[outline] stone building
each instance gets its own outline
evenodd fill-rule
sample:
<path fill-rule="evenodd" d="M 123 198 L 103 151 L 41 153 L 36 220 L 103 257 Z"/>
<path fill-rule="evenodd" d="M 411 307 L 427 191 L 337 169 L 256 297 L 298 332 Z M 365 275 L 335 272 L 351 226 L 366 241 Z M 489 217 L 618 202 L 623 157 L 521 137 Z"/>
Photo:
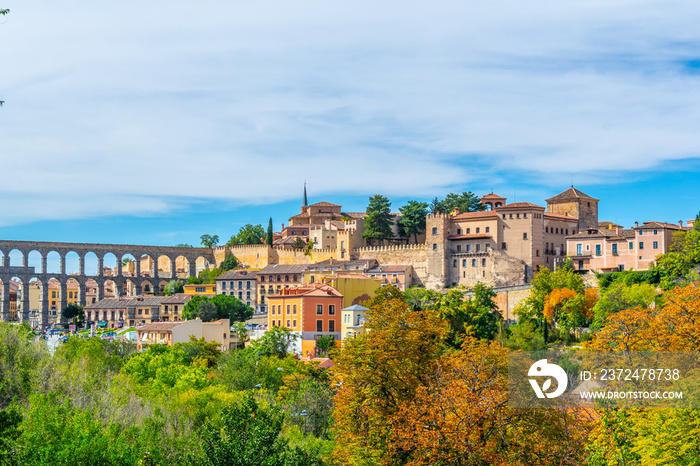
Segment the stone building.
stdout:
<path fill-rule="evenodd" d="M 507 198 L 492 193 L 481 198 L 489 210 L 478 212 L 440 214 L 428 215 L 426 222 L 427 286 L 433 288 L 465 285 L 469 287 L 479 282 L 495 286 L 510 286 L 528 283 L 539 268 L 553 268 L 556 259 L 566 255 L 566 236 L 578 233 L 580 225 L 597 224 L 597 200 L 573 188 L 547 200 L 548 209 L 528 202 L 507 203 Z"/>

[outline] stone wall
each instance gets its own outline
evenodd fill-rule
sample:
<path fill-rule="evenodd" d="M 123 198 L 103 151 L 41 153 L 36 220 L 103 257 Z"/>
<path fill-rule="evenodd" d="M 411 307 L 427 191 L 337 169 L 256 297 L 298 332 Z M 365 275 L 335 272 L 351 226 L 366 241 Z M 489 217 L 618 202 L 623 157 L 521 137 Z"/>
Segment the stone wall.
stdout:
<path fill-rule="evenodd" d="M 519 286 L 500 288 L 495 288 L 496 296 L 495 301 L 503 316 L 504 320 L 509 321 L 518 321 L 515 312 L 521 302 L 528 298 L 531 293 L 531 288 L 528 284 L 523 286 Z"/>
<path fill-rule="evenodd" d="M 353 259 L 376 259 L 380 265 L 410 265 L 414 268 L 413 281 L 409 286 L 425 286 L 428 277 L 427 268 L 427 257 L 425 244 L 414 244 L 410 245 L 385 246 L 354 248 L 352 256 Z"/>

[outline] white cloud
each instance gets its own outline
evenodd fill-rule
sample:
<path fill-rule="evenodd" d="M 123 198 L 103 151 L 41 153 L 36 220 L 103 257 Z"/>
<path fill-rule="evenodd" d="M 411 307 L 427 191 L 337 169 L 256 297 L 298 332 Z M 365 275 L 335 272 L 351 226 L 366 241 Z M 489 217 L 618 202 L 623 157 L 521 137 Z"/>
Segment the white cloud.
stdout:
<path fill-rule="evenodd" d="M 700 75 L 682 67 L 700 43 L 696 1 L 494 2 L 333 2 L 322 1 L 280 2 L 134 2 L 37 2 L 15 8 L 0 29 L 0 40 L 4 42 L 0 92 L 7 105 L 0 111 L 0 194 L 22 204 L 22 210 L 3 217 L 4 224 L 51 218 L 83 218 L 94 214 L 151 213 L 172 209 L 172 199 L 218 198 L 253 203 L 275 202 L 297 193 L 302 179 L 312 183 L 316 192 L 367 193 L 378 189 L 393 195 L 425 195 L 472 183 L 488 183 L 491 171 L 515 170 L 559 187 L 572 171 L 582 180 L 603 173 L 613 181 L 631 170 L 651 169 L 669 160 L 700 157 Z"/>

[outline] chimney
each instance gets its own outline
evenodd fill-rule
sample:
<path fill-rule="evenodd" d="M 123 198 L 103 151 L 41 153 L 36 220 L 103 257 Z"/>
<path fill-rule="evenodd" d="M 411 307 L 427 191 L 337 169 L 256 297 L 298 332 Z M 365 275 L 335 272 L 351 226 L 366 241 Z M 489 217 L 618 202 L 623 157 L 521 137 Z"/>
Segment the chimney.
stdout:
<path fill-rule="evenodd" d="M 284 230 L 285 226 L 284 221 L 282 224 L 282 230 Z"/>
<path fill-rule="evenodd" d="M 617 227 L 616 225 L 615 230 L 616 235 L 618 235 L 619 237 L 620 233 L 620 229 L 618 225 Z"/>
<path fill-rule="evenodd" d="M 636 229 L 639 225 L 637 221 L 635 221 L 635 227 Z"/>
<path fill-rule="evenodd" d="M 681 219 L 679 222 L 679 225 L 682 229 L 683 225 L 683 221 Z"/>
<path fill-rule="evenodd" d="M 453 215 L 457 215 L 461 212 L 459 212 L 459 208 L 457 207 L 455 207 L 452 213 Z"/>

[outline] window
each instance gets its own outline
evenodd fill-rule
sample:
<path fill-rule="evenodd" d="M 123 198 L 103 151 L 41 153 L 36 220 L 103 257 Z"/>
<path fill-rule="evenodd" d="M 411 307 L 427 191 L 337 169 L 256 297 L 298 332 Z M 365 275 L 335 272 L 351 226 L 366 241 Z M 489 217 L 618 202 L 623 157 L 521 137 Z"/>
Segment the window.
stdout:
<path fill-rule="evenodd" d="M 486 265 L 486 259 L 482 259 L 482 266 L 485 267 Z"/>
<path fill-rule="evenodd" d="M 480 233 L 480 228 L 478 227 L 477 226 L 476 231 L 477 234 Z"/>
<path fill-rule="evenodd" d="M 434 227 L 432 230 L 432 234 L 435 235 L 439 234 L 438 233 L 438 228 Z"/>
<path fill-rule="evenodd" d="M 222 282 L 221 285 L 221 289 L 224 290 L 226 289 L 226 282 Z"/>
<path fill-rule="evenodd" d="M 502 247 L 500 248 L 504 250 L 507 249 L 507 244 L 506 242 L 502 242 Z"/>
<path fill-rule="evenodd" d="M 457 267 L 458 266 L 458 262 L 457 260 L 453 260 L 453 267 Z"/>
<path fill-rule="evenodd" d="M 509 215 L 509 219 L 512 219 L 513 218 L 513 214 L 511 212 Z"/>
<path fill-rule="evenodd" d="M 640 236 L 643 235 L 643 230 L 639 230 L 639 234 Z"/>
<path fill-rule="evenodd" d="M 247 281 L 246 284 L 246 289 L 251 289 L 251 281 Z"/>
<path fill-rule="evenodd" d="M 291 321 L 288 319 L 287 318 L 286 324 L 287 328 L 290 328 Z"/>
<path fill-rule="evenodd" d="M 467 228 L 466 233 L 466 234 L 470 234 L 470 228 Z"/>
<path fill-rule="evenodd" d="M 653 230 L 653 234 L 656 235 L 657 234 L 657 230 Z"/>
<path fill-rule="evenodd" d="M 503 219 L 506 219 L 506 214 L 503 214 Z"/>
<path fill-rule="evenodd" d="M 527 213 L 523 213 L 523 218 L 527 218 Z"/>
<path fill-rule="evenodd" d="M 461 230 L 459 227 L 457 230 L 457 235 L 461 235 Z"/>
<path fill-rule="evenodd" d="M 576 254 L 580 256 L 581 254 L 582 256 L 582 244 L 580 243 L 579 242 L 576 246 Z"/>
<path fill-rule="evenodd" d="M 317 320 L 316 323 L 316 331 L 319 332 L 323 332 L 323 320 Z"/>
<path fill-rule="evenodd" d="M 570 234 L 569 233 L 569 231 L 567 228 L 566 230 L 566 235 Z"/>
<path fill-rule="evenodd" d="M 293 327 L 294 328 L 298 327 L 297 326 L 297 320 L 294 320 L 292 321 Z"/>
<path fill-rule="evenodd" d="M 276 313 L 276 307 L 277 306 L 273 305 L 271 307 L 271 315 L 275 315 Z"/>
<path fill-rule="evenodd" d="M 578 264 L 578 270 L 583 270 L 584 266 L 584 262 L 583 260 L 579 260 L 578 262 L 579 266 Z"/>
<path fill-rule="evenodd" d="M 465 259 L 463 259 L 462 266 L 465 267 L 466 267 L 467 263 L 467 260 Z"/>
<path fill-rule="evenodd" d="M 437 248 L 437 244 L 435 243 L 433 243 L 433 250 L 436 250 Z"/>
<path fill-rule="evenodd" d="M 52 298 L 56 298 L 56 291 L 52 291 Z"/>
<path fill-rule="evenodd" d="M 285 275 L 285 281 L 288 282 L 290 281 L 289 276 L 290 275 Z"/>
<path fill-rule="evenodd" d="M 654 241 L 653 243 L 653 247 L 654 249 L 658 249 L 658 242 Z"/>
<path fill-rule="evenodd" d="M 294 304 L 292 310 L 293 308 L 293 314 L 296 315 L 297 313 L 297 306 L 298 305 Z"/>
<path fill-rule="evenodd" d="M 477 261 L 476 259 L 472 259 L 472 267 L 476 267 L 476 263 Z"/>
<path fill-rule="evenodd" d="M 549 227 L 546 227 L 545 230 L 546 233 L 549 233 Z"/>
<path fill-rule="evenodd" d="M 241 290 L 238 294 L 238 299 L 243 299 L 243 293 Z"/>
<path fill-rule="evenodd" d="M 629 242 L 628 249 L 631 249 L 629 250 L 633 249 L 633 242 Z"/>
<path fill-rule="evenodd" d="M 640 250 L 644 248 L 644 244 L 643 242 L 639 242 L 639 248 Z"/>
<path fill-rule="evenodd" d="M 466 251 L 469 252 L 471 251 L 471 245 L 467 244 L 469 245 L 466 245 Z"/>
<path fill-rule="evenodd" d="M 528 237 L 527 236 L 527 232 L 524 232 L 523 234 L 523 238 L 525 241 Z"/>
<path fill-rule="evenodd" d="M 556 235 L 557 234 L 559 234 L 559 230 L 557 227 L 555 230 Z"/>
<path fill-rule="evenodd" d="M 613 244 L 612 247 L 612 254 L 616 255 L 617 253 L 618 255 L 618 246 L 617 244 Z"/>
<path fill-rule="evenodd" d="M 485 227 L 485 232 L 488 233 L 490 232 L 490 227 Z"/>
<path fill-rule="evenodd" d="M 260 281 L 263 282 L 265 282 L 265 277 L 264 275 L 260 277 Z"/>
<path fill-rule="evenodd" d="M 329 305 L 329 315 L 335 315 L 335 305 Z"/>
<path fill-rule="evenodd" d="M 518 213 L 516 213 L 516 219 L 519 219 L 520 218 L 520 214 Z"/>
<path fill-rule="evenodd" d="M 596 244 L 595 247 L 595 251 L 596 255 L 601 255 L 601 246 L 600 244 Z"/>
<path fill-rule="evenodd" d="M 317 307 L 316 311 L 317 315 L 322 315 L 323 313 L 323 305 L 321 304 L 319 304 L 315 307 Z"/>
<path fill-rule="evenodd" d="M 238 281 L 238 289 L 242 289 L 242 281 Z"/>
<path fill-rule="evenodd" d="M 332 320 L 328 322 L 328 331 L 331 332 L 335 332 L 335 321 Z"/>
<path fill-rule="evenodd" d="M 457 252 L 461 252 L 461 245 L 457 245 Z"/>
<path fill-rule="evenodd" d="M 206 292 L 206 288 L 204 287 L 196 287 L 196 292 Z M 146 289 L 148 286 L 149 285 L 146 285 Z"/>
<path fill-rule="evenodd" d="M 537 248 L 536 253 L 536 257 L 539 257 L 539 251 Z"/>
<path fill-rule="evenodd" d="M 252 292 L 248 291 L 246 293 L 246 299 L 250 299 L 251 297 L 251 293 Z"/>
<path fill-rule="evenodd" d="M 480 251 L 480 247 L 481 245 L 477 243 L 476 246 L 476 251 L 478 252 Z"/>
<path fill-rule="evenodd" d="M 288 315 L 290 314 L 291 310 L 291 306 L 292 305 L 288 304 L 286 306 L 286 311 Z"/>

